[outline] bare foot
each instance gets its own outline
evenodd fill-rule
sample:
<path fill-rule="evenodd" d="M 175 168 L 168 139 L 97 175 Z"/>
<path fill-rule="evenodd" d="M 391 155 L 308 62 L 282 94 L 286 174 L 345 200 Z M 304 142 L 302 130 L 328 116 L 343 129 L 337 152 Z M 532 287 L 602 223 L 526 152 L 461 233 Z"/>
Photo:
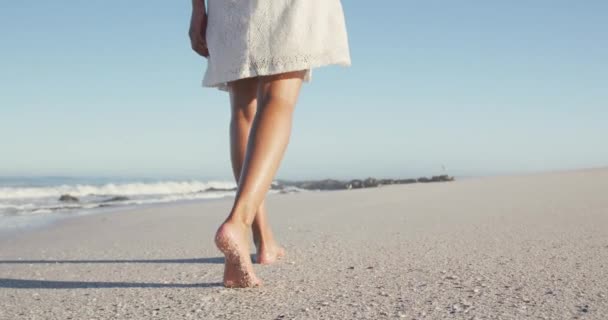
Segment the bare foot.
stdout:
<path fill-rule="evenodd" d="M 244 225 L 241 226 L 236 223 L 225 222 L 218 230 L 215 237 L 215 241 L 217 248 L 225 254 L 224 286 L 231 288 L 241 288 L 261 286 L 262 282 L 258 279 L 254 273 L 252 264 L 249 253 L 249 244 L 247 236 L 248 228 Z"/>
<path fill-rule="evenodd" d="M 256 245 L 257 249 L 256 257 L 257 263 L 262 264 L 273 264 L 278 260 L 285 256 L 285 249 L 274 242 L 272 245 Z"/>

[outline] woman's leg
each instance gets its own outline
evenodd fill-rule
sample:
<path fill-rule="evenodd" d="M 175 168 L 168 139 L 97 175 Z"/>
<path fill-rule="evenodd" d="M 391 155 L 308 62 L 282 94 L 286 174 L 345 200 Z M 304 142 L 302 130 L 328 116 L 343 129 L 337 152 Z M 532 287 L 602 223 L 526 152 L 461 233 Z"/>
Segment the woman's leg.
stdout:
<path fill-rule="evenodd" d="M 231 111 L 230 132 L 231 158 L 233 174 L 238 183 L 244 160 L 246 149 L 249 138 L 250 131 L 257 108 L 257 104 L 258 78 L 248 78 L 231 83 L 230 91 Z M 257 249 L 256 259 L 259 264 L 269 264 L 274 262 L 285 254 L 284 248 L 278 245 L 275 240 L 268 221 L 265 200 L 262 203 L 256 212 L 252 227 L 254 242 Z"/>
<path fill-rule="evenodd" d="M 225 287 L 249 287 L 261 284 L 260 280 L 255 276 L 249 254 L 248 232 L 252 225 L 257 211 L 264 199 L 279 166 L 289 141 L 292 123 L 292 116 L 299 93 L 304 75 L 304 71 L 298 71 L 284 74 L 259 78 L 258 89 L 258 109 L 254 117 L 248 142 L 242 170 L 234 203 L 229 216 L 218 230 L 215 239 L 217 246 L 226 255 L 224 279 Z"/>

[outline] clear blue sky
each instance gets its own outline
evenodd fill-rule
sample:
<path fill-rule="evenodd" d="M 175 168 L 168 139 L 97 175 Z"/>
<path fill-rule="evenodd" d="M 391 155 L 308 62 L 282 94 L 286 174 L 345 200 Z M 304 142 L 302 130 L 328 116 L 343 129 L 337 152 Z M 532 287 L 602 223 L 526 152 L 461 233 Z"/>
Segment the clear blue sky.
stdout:
<path fill-rule="evenodd" d="M 474 1 L 381 1 L 344 0 L 353 64 L 351 68 L 329 67 L 313 71 L 313 83 L 305 85 L 296 111 L 292 138 L 278 178 L 365 177 L 403 177 L 439 173 L 442 163 L 454 175 L 479 175 L 602 166 L 608 165 L 608 1 L 599 0 L 577 1 L 554 0 Z M 229 109 L 227 93 L 199 86 L 206 63 L 190 50 L 187 34 L 191 2 L 158 0 L 42 1 L 3 1 L 0 5 L 0 136 L 1 142 L 0 175 L 94 175 L 231 177 L 228 134 Z"/>

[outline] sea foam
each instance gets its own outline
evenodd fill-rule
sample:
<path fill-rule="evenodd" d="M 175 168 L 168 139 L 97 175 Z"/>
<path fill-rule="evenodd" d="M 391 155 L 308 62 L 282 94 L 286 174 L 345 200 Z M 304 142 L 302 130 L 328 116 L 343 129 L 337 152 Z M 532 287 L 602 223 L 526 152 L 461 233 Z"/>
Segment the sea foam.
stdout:
<path fill-rule="evenodd" d="M 77 197 L 96 195 L 130 196 L 141 195 L 158 195 L 179 194 L 199 192 L 203 192 L 210 188 L 221 189 L 229 189 L 237 187 L 234 182 L 214 181 L 207 182 L 197 181 L 170 181 L 166 182 L 144 183 L 128 183 L 120 184 L 110 183 L 102 185 L 64 185 L 41 187 L 0 187 L 0 200 L 57 197 L 66 194 Z"/>
<path fill-rule="evenodd" d="M 90 211 L 99 208 L 130 206 L 173 202 L 178 201 L 208 199 L 227 197 L 235 194 L 236 183 L 227 181 L 209 181 L 189 180 L 187 181 L 169 181 L 141 182 L 135 181 L 120 183 L 87 184 L 83 183 L 75 184 L 63 183 L 55 185 L 29 186 L 6 186 L 0 187 L 0 217 L 43 215 L 51 213 Z M 61 195 L 69 195 L 72 200 L 77 199 L 77 201 L 60 201 Z"/>

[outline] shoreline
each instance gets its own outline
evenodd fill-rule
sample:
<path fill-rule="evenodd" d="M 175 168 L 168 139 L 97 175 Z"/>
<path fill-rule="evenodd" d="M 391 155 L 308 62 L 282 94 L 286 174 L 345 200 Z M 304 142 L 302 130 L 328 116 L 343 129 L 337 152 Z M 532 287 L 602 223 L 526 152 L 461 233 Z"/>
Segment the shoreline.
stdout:
<path fill-rule="evenodd" d="M 220 197 L 193 199 L 183 199 L 170 202 L 149 203 L 120 206 L 111 206 L 86 209 L 69 212 L 54 212 L 32 216 L 13 216 L 17 219 L 22 218 L 26 221 L 29 217 L 36 220 L 29 221 L 26 225 L 15 227 L 0 226 L 0 240 L 9 238 L 14 235 L 28 233 L 47 228 L 51 228 L 55 225 L 72 219 L 94 215 L 117 214 L 153 208 L 170 208 L 174 207 L 178 208 L 184 205 L 202 203 L 212 201 L 220 201 L 228 199 L 234 199 L 234 194 Z M 442 183 L 458 181 L 478 181 L 478 180 L 532 177 L 551 175 L 582 173 L 590 173 L 608 171 L 608 167 L 594 167 L 568 170 L 551 170 L 536 172 L 482 176 L 460 176 L 452 177 L 453 181 L 438 181 Z M 278 189 L 272 189 L 266 197 L 290 194 L 296 194 L 300 192 L 331 192 L 350 191 L 362 189 L 370 189 L 401 185 L 420 185 L 427 184 L 427 182 L 415 182 L 417 183 L 395 184 L 379 185 L 374 187 L 331 189 L 321 189 L 309 190 L 303 189 L 297 192 L 289 192 L 283 193 Z M 277 179 L 277 185 L 283 187 L 289 187 L 289 184 L 281 185 L 281 182 L 293 182 L 302 183 L 311 182 L 334 181 L 351 182 L 359 179 L 336 180 L 328 178 L 329 179 L 307 180 L 289 180 Z M 6 218 L 14 218 L 10 216 Z"/>
<path fill-rule="evenodd" d="M 57 225 L 70 220 L 84 218 L 97 215 L 119 214 L 142 210 L 155 209 L 171 209 L 178 208 L 192 204 L 198 204 L 215 201 L 220 201 L 233 198 L 232 195 L 220 198 L 192 199 L 177 200 L 173 202 L 153 203 L 111 207 L 104 207 L 72 212 L 60 212 L 44 214 L 37 216 L 35 221 L 31 224 L 21 226 L 13 228 L 8 227 L 0 228 L 0 240 L 3 238 L 8 238 L 16 234 L 21 234 L 28 233 L 47 228 L 51 228 Z M 27 220 L 27 216 L 21 216 Z"/>
<path fill-rule="evenodd" d="M 118 193 L 102 195 L 91 193 L 84 195 L 78 190 L 79 196 L 62 192 L 56 205 L 47 204 L 37 208 L 35 203 L 26 204 L 32 207 L 23 212 L 9 212 L 20 207 L 27 207 L 10 199 L 11 186 L 5 187 L 4 192 L 9 192 L 6 204 L 0 204 L 0 237 L 9 233 L 20 232 L 29 228 L 39 228 L 75 216 L 95 214 L 101 214 L 114 211 L 125 211 L 159 205 L 171 205 L 193 201 L 205 201 L 233 197 L 234 187 L 227 187 L 232 183 L 219 180 L 211 180 L 207 182 L 188 179 L 181 182 L 169 179 L 161 180 L 150 178 L 113 178 L 126 186 L 144 183 L 156 184 L 161 183 L 191 183 L 208 184 L 192 194 L 175 194 L 183 199 L 176 200 L 158 199 L 133 199 L 129 196 Z M 275 179 L 269 194 L 280 193 L 347 190 L 365 188 L 376 188 L 396 184 L 413 184 L 435 182 L 452 182 L 455 178 L 448 175 L 438 175 L 436 176 L 407 179 L 390 179 L 369 177 L 365 179 L 335 179 L 297 180 Z M 113 179 L 106 177 L 61 177 L 57 176 L 43 177 L 28 177 L 30 184 L 40 179 L 38 187 L 66 189 L 70 184 L 52 185 L 48 184 L 49 180 L 78 182 L 91 181 L 104 181 L 105 185 L 83 185 L 79 183 L 71 186 L 77 189 L 84 187 L 96 188 L 114 186 Z M 538 175 L 566 172 L 600 171 L 607 168 L 600 167 L 570 170 L 549 170 L 537 172 L 526 172 L 511 174 L 504 174 L 477 176 L 456 176 L 457 180 L 465 180 Z M 97 201 L 86 200 L 82 203 L 78 197 L 90 198 L 91 196 L 98 197 Z M 23 187 L 30 188 L 36 186 L 23 184 Z M 203 197 L 197 196 L 208 192 L 210 194 Z M 8 182 L 18 179 L 9 177 Z M 33 188 L 30 192 L 35 192 Z"/>
<path fill-rule="evenodd" d="M 51 223 L 75 216 L 121 211 L 166 204 L 174 204 L 234 197 L 237 188 L 233 181 L 200 181 L 193 179 L 183 181 L 169 180 L 164 181 L 145 178 L 132 180 L 126 179 L 111 180 L 103 177 L 93 178 L 42 177 L 29 179 L 29 183 L 22 183 L 15 179 L 0 177 L 0 181 L 12 182 L 4 185 L 0 183 L 0 237 L 4 233 L 18 232 L 25 229 L 42 227 Z M 338 180 L 334 179 L 310 180 L 274 180 L 268 194 L 319 191 L 329 191 L 379 187 L 387 185 L 439 182 L 449 182 L 455 179 L 447 175 L 411 179 L 378 179 L 371 177 L 364 179 Z"/>

